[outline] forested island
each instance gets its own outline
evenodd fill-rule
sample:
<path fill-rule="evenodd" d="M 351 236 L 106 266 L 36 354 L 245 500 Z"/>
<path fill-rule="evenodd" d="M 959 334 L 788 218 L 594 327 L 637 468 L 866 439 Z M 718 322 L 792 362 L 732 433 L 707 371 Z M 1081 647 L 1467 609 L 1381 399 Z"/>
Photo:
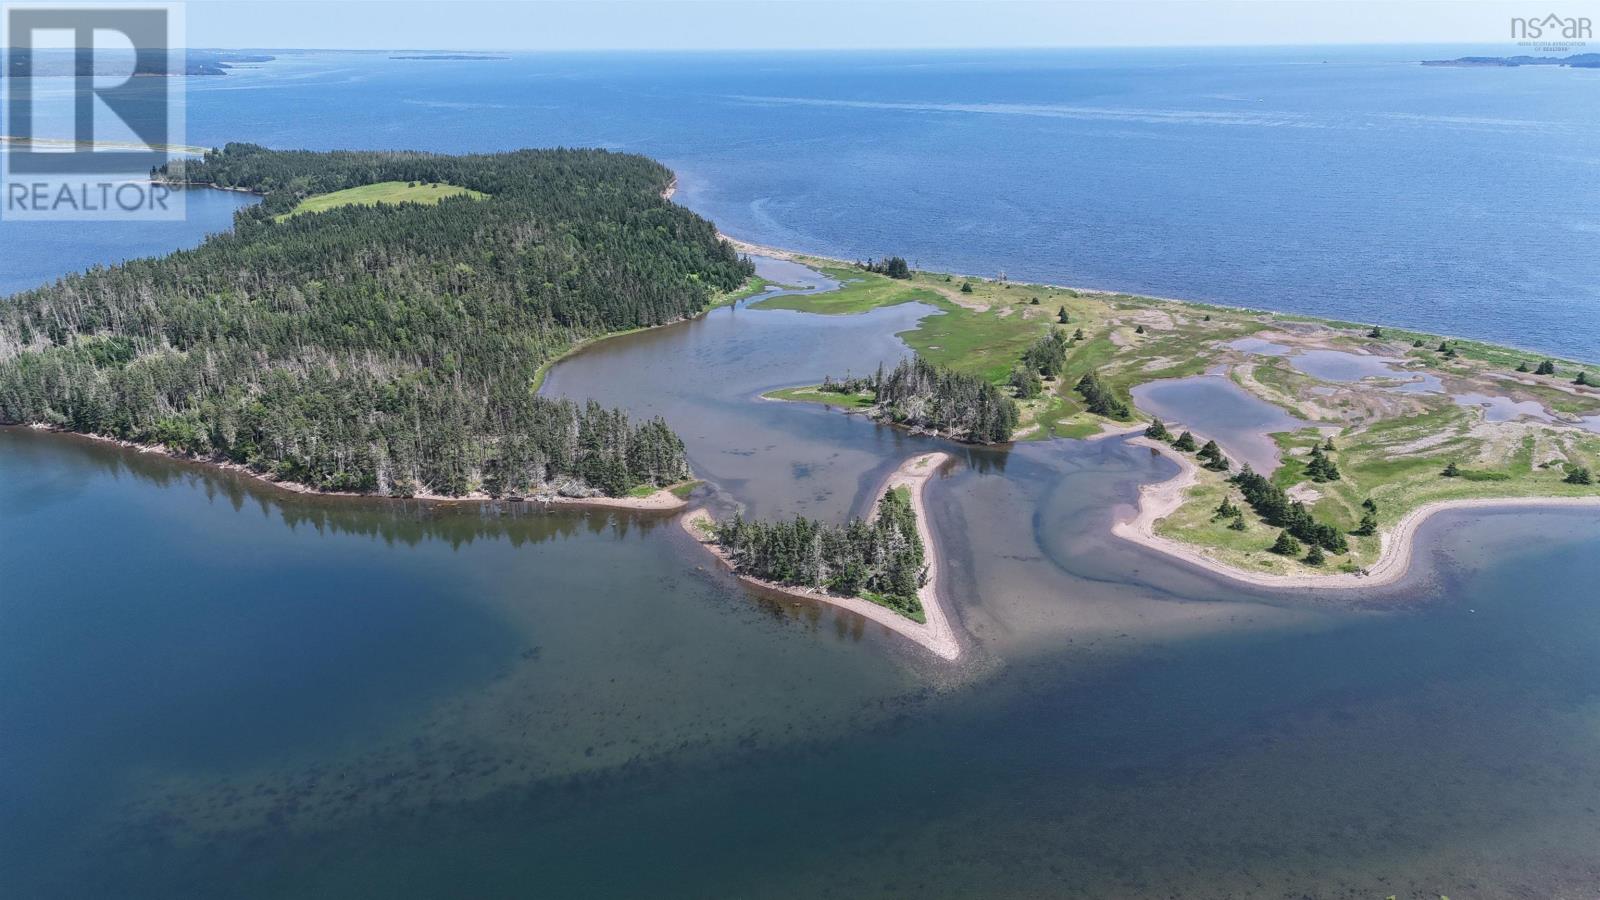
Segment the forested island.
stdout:
<path fill-rule="evenodd" d="M 1551 66 L 1581 68 L 1600 68 L 1600 53 L 1570 54 L 1564 57 L 1523 55 L 1504 57 L 1470 56 L 1447 60 L 1423 60 L 1420 65 L 1432 67 L 1496 67 Z"/>
<path fill-rule="evenodd" d="M 165 181 L 257 192 L 263 201 L 236 214 L 235 227 L 192 250 L 96 269 L 9 298 L 0 308 L 0 423 L 44 426 L 163 448 L 319 490 L 403 496 L 617 496 L 687 478 L 682 442 L 660 419 L 633 423 L 623 412 L 540 397 L 534 392 L 541 366 L 589 338 L 672 322 L 697 314 L 750 278 L 753 270 L 707 221 L 661 197 L 673 179 L 669 170 L 644 157 L 596 150 L 544 150 L 465 156 L 399 152 L 302 152 L 233 144 L 154 174 Z M 385 184 L 383 200 L 317 203 L 317 198 Z"/>

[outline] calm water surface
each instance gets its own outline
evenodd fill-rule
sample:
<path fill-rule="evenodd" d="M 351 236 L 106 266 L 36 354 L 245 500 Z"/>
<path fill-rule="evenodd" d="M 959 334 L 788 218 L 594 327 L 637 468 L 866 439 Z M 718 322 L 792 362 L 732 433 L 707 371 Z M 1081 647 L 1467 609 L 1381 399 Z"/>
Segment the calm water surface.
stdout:
<path fill-rule="evenodd" d="M 230 229 L 235 211 L 256 201 L 255 197 L 234 191 L 190 190 L 185 197 L 187 219 L 169 222 L 0 222 L 0 297 L 46 284 L 63 275 L 97 265 L 109 265 L 135 258 L 158 255 L 199 244 L 208 235 Z"/>
<path fill-rule="evenodd" d="M 759 400 L 762 391 L 897 359 L 920 306 L 831 319 L 741 305 L 681 325 L 597 344 L 553 369 L 544 389 L 670 417 L 715 509 L 844 518 L 905 455 L 951 448 L 960 462 L 930 493 L 952 604 L 970 652 L 960 667 L 938 666 L 858 618 L 747 592 L 700 555 L 669 516 L 318 499 L 84 440 L 0 429 L 0 895 L 24 897 L 403 896 L 1313 896 L 1593 897 L 1600 797 L 1600 521 L 1585 512 L 1439 517 L 1424 527 L 1415 575 L 1392 589 L 1349 597 L 1251 595 L 1108 536 L 1105 525 L 1173 465 L 1118 440 L 963 450 L 817 407 Z M 901 252 L 924 264 L 1392 322 L 1593 356 L 1596 299 L 1596 187 L 1593 72 L 1421 69 L 1397 49 L 1307 61 L 1294 53 L 1123 55 L 652 58 L 522 57 L 501 64 L 389 62 L 380 55 L 312 54 L 190 86 L 191 141 L 473 150 L 592 143 L 658 155 L 681 172 L 680 198 L 739 236 L 848 256 Z M 136 246 L 128 233 L 1 231 L 0 290 L 17 289 L 80 267 L 196 242 L 241 200 L 222 194 L 211 218 Z"/>
<path fill-rule="evenodd" d="M 1207 374 L 1184 378 L 1149 382 L 1136 386 L 1131 393 L 1138 408 L 1159 418 L 1176 429 L 1191 429 L 1217 442 L 1236 464 L 1249 464 L 1258 472 L 1266 473 L 1278 468 L 1281 450 L 1270 435 L 1275 432 L 1293 431 L 1313 425 L 1245 391 L 1224 374 Z"/>
<path fill-rule="evenodd" d="M 1591 800 L 1600 788 L 1600 612 L 1584 587 L 1600 576 L 1600 522 L 1578 513 L 1438 519 L 1426 526 L 1420 570 L 1401 587 L 1357 598 L 1249 596 L 1105 534 L 1142 482 L 1171 475 L 1171 463 L 1115 440 L 971 451 L 933 488 L 931 513 L 949 558 L 949 590 L 971 651 L 963 666 L 939 666 L 857 618 L 749 593 L 708 563 L 669 517 L 309 498 L 82 439 L 0 430 L 0 637 L 0 877 L 14 896 L 434 896 L 463 893 L 556 896 L 1111 896 L 1370 895 L 1375 891 L 1497 896 L 1585 896 L 1600 828 Z M 838 319 L 741 307 L 662 330 L 601 343 L 553 369 L 546 391 L 583 383 L 596 395 L 681 418 L 696 469 L 719 480 L 702 495 L 716 506 L 843 517 L 900 457 L 940 445 L 832 411 L 760 400 L 759 391 L 901 351 L 887 335 L 925 312 L 908 306 Z"/>
<path fill-rule="evenodd" d="M 492 62 L 390 60 L 387 53 L 279 52 L 277 62 L 187 83 L 188 141 L 207 146 L 245 140 L 288 149 L 393 148 L 462 152 L 537 146 L 598 146 L 653 155 L 679 172 L 679 201 L 709 216 L 730 234 L 758 242 L 855 259 L 899 253 L 922 267 L 1218 301 L 1368 322 L 1377 321 L 1592 358 L 1600 336 L 1600 70 L 1541 68 L 1424 69 L 1417 60 L 1509 49 L 1435 46 L 1366 48 L 672 55 L 523 54 Z M 59 274 L 0 257 L 0 288 Z M 0 223 L 0 247 L 11 248 L 22 225 Z M 121 256 L 125 245 L 109 240 L 91 262 Z"/>

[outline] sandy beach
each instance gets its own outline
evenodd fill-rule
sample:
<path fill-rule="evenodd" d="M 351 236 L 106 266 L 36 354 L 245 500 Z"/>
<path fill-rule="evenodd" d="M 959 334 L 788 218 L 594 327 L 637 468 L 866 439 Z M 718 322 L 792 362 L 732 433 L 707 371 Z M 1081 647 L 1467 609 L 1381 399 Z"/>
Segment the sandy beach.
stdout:
<path fill-rule="evenodd" d="M 924 547 L 927 577 L 918 594 L 927 622 L 918 623 L 888 608 L 858 597 L 847 597 L 820 590 L 783 585 L 740 574 L 740 580 L 789 596 L 821 602 L 855 613 L 913 641 L 942 659 L 954 661 L 961 655 L 961 646 L 939 597 L 939 557 L 927 516 L 924 492 L 934 473 L 952 457 L 940 451 L 914 456 L 901 465 L 876 491 L 877 498 L 893 487 L 907 487 L 919 534 Z M 681 518 L 684 529 L 732 571 L 733 565 L 726 553 L 707 538 L 705 528 L 713 519 L 703 507 Z"/>
<path fill-rule="evenodd" d="M 1428 503 L 1405 514 L 1393 528 L 1381 534 L 1380 558 L 1362 573 L 1332 573 L 1325 575 L 1281 575 L 1247 571 L 1212 558 L 1199 548 L 1155 534 L 1155 524 L 1179 508 L 1188 489 L 1196 483 L 1199 469 L 1193 460 L 1164 443 L 1140 436 L 1129 440 L 1129 444 L 1154 449 L 1180 465 L 1180 473 L 1166 481 L 1142 486 L 1137 513 L 1133 518 L 1115 523 L 1111 531 L 1119 537 L 1184 560 L 1223 577 L 1243 583 L 1272 588 L 1352 589 L 1377 587 L 1398 581 L 1412 566 L 1416 531 L 1431 516 L 1442 511 L 1463 509 L 1600 507 L 1600 497 L 1503 498 L 1463 499 Z"/>

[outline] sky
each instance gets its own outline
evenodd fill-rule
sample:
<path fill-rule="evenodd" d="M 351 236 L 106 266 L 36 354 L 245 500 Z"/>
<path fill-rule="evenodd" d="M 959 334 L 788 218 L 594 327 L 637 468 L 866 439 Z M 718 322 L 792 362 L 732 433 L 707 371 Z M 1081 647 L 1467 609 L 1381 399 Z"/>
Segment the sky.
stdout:
<path fill-rule="evenodd" d="M 189 47 L 492 50 L 746 50 L 1295 45 L 1339 44 L 1506 43 L 1511 16 L 1584 15 L 1600 20 L 1600 0 L 1569 2 L 1468 0 L 943 0 L 526 0 L 189 0 L 186 10 Z"/>

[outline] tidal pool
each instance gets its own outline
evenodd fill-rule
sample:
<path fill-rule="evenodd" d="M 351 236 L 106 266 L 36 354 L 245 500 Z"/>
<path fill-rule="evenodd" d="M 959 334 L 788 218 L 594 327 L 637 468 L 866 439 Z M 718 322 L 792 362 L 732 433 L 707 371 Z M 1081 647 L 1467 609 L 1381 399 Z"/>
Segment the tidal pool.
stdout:
<path fill-rule="evenodd" d="M 1438 376 L 1416 369 L 1404 367 L 1404 361 L 1398 358 L 1372 355 L 1329 349 L 1301 350 L 1255 337 L 1246 337 L 1227 343 L 1228 348 L 1258 355 L 1287 358 L 1289 365 L 1297 371 L 1325 381 L 1350 384 L 1368 377 L 1406 381 L 1390 388 L 1402 392 L 1443 392 L 1443 386 Z"/>
<path fill-rule="evenodd" d="M 1216 440 L 1236 465 L 1247 463 L 1259 472 L 1268 473 L 1276 469 L 1280 461 L 1279 447 L 1270 435 L 1276 432 L 1293 431 L 1314 424 L 1298 418 L 1244 390 L 1224 375 L 1208 374 L 1185 378 L 1149 382 L 1132 388 L 1132 396 L 1139 409 L 1162 419 L 1176 431 L 1186 427 Z"/>
<path fill-rule="evenodd" d="M 1283 356 L 1292 352 L 1292 348 L 1286 345 L 1255 337 L 1244 337 L 1228 342 L 1223 346 L 1236 350 L 1257 355 L 1272 356 Z"/>
<path fill-rule="evenodd" d="M 1413 373 L 1400 368 L 1398 359 L 1327 349 L 1311 349 L 1299 352 L 1289 357 L 1290 365 L 1301 372 L 1326 381 L 1343 382 L 1355 382 L 1367 377 L 1390 378 L 1409 378 Z"/>
<path fill-rule="evenodd" d="M 1555 422 L 1554 417 L 1537 401 L 1517 401 L 1509 397 L 1490 395 L 1473 392 L 1452 394 L 1452 399 L 1460 406 L 1473 406 L 1482 408 L 1486 422 L 1503 422 L 1525 417 L 1544 422 Z"/>

